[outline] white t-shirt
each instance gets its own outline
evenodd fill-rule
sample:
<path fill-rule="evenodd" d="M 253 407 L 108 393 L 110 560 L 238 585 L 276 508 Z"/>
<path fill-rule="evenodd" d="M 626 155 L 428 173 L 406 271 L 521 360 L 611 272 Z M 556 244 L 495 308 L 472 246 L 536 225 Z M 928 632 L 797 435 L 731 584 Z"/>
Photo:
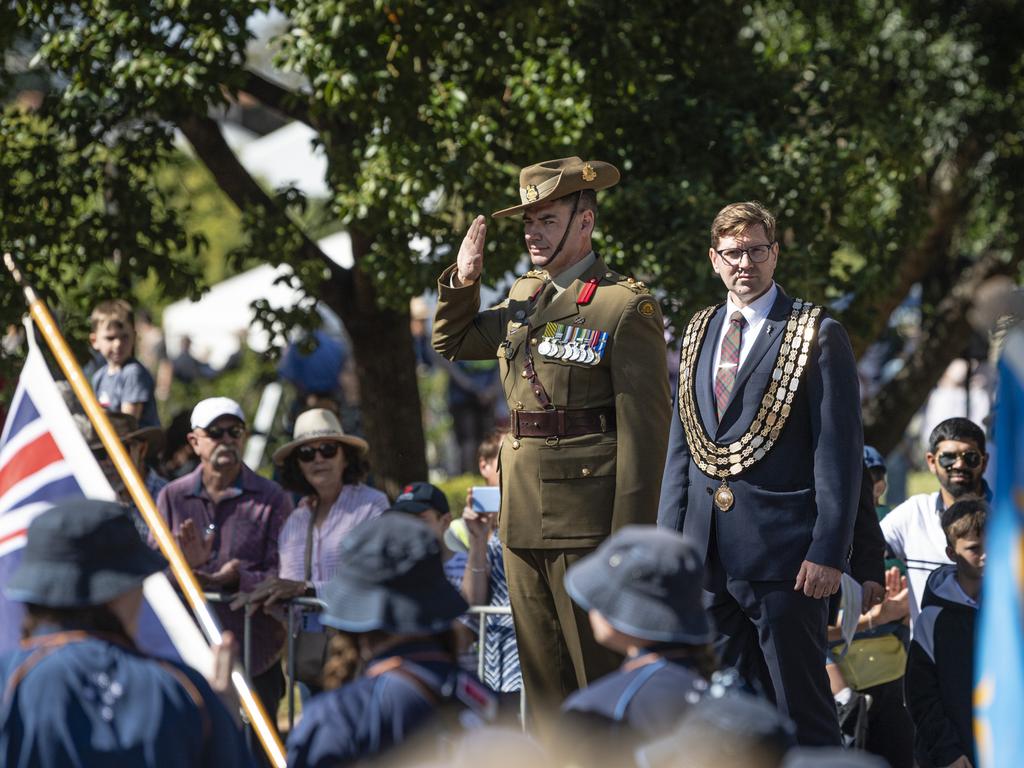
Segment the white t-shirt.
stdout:
<path fill-rule="evenodd" d="M 928 577 L 935 568 L 952 562 L 946 555 L 946 538 L 941 526 L 940 516 L 943 506 L 938 491 L 928 494 L 918 494 L 911 497 L 898 506 L 882 519 L 880 525 L 887 544 L 893 555 L 907 563 L 910 600 L 910 615 L 912 625 L 918 616 Z"/>

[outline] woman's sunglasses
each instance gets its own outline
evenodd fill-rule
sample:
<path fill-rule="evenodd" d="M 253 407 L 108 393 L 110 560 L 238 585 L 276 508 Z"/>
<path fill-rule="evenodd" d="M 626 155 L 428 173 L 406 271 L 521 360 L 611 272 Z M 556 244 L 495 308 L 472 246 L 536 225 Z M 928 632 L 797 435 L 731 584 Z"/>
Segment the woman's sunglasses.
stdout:
<path fill-rule="evenodd" d="M 331 459 L 339 452 L 339 446 L 337 443 L 326 443 L 316 447 L 307 445 L 301 447 L 296 450 L 297 457 L 300 462 L 307 463 L 312 462 L 318 452 L 324 459 Z"/>

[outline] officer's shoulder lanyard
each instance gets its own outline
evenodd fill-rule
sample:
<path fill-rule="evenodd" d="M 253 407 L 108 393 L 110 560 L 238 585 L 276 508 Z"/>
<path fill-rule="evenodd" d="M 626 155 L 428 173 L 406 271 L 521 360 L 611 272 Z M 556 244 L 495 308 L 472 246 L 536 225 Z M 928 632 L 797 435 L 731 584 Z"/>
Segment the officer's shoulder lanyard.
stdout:
<path fill-rule="evenodd" d="M 27 649 L 32 649 L 32 653 L 21 662 L 11 675 L 4 690 L 3 703 L 5 707 L 30 671 L 47 657 L 61 648 L 90 639 L 96 639 L 116 645 L 157 664 L 174 677 L 193 701 L 198 710 L 202 724 L 202 738 L 205 746 L 212 732 L 212 725 L 204 698 L 199 690 L 184 672 L 168 662 L 148 656 L 140 651 L 130 638 L 113 633 L 81 630 L 67 630 L 25 639 L 21 645 Z"/>

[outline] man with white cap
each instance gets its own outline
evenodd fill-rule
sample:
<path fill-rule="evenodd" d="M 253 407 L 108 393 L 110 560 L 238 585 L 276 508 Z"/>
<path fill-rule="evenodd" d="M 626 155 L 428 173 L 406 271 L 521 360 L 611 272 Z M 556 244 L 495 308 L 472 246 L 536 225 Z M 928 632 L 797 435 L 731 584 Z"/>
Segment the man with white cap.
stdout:
<path fill-rule="evenodd" d="M 261 477 L 243 464 L 242 453 L 246 432 L 245 417 L 239 404 L 226 397 L 212 397 L 199 402 L 192 411 L 188 440 L 200 461 L 199 468 L 167 485 L 158 497 L 158 508 L 176 537 L 201 586 L 208 591 L 230 592 L 250 591 L 268 576 L 278 574 L 278 537 L 282 525 L 292 510 L 291 498 L 277 483 Z M 284 691 L 284 680 L 279 661 L 285 635 L 279 621 L 259 612 L 252 617 L 250 678 L 268 711 L 274 711 Z M 244 616 L 242 610 L 232 610 L 225 604 L 214 605 L 222 626 L 242 638 L 244 631 Z"/>

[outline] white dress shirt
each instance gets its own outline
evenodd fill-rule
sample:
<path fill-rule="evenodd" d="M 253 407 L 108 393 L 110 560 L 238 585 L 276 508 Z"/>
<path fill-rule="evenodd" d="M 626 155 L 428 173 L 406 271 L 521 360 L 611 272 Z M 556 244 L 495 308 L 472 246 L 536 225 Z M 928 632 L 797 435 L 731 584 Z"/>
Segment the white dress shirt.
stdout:
<path fill-rule="evenodd" d="M 725 306 L 726 316 L 716 343 L 714 363 L 711 372 L 712 388 L 714 388 L 720 361 L 722 342 L 730 325 L 730 319 L 735 311 L 740 311 L 746 322 L 742 330 L 739 358 L 739 368 L 743 365 L 758 335 L 761 331 L 778 294 L 778 289 L 774 281 L 770 288 L 761 296 L 745 307 L 739 307 L 729 298 Z"/>

